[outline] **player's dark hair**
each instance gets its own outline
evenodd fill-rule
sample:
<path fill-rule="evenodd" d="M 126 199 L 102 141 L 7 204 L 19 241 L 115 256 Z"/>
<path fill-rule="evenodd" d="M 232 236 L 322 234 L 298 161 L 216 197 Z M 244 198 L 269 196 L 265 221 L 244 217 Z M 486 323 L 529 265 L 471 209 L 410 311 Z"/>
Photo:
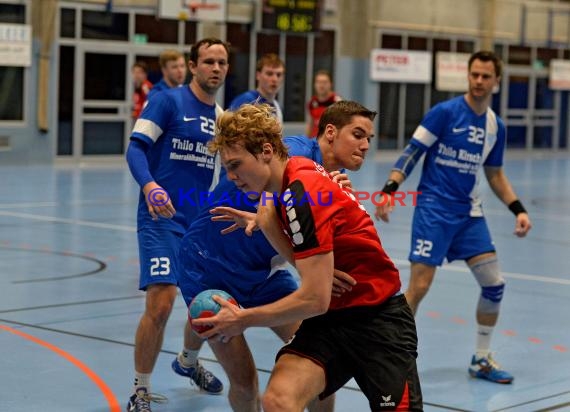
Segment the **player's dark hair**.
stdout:
<path fill-rule="evenodd" d="M 468 63 L 468 69 L 470 70 L 473 62 L 476 60 L 481 60 L 479 61 L 486 62 L 491 61 L 493 64 L 495 69 L 495 73 L 497 77 L 501 77 L 502 73 L 502 63 L 500 59 L 494 52 L 490 51 L 478 51 L 470 56 Z"/>
<path fill-rule="evenodd" d="M 137 67 L 141 69 L 146 73 L 148 73 L 148 66 L 146 62 L 144 61 L 136 61 L 133 65 L 132 67 L 134 68 Z"/>
<path fill-rule="evenodd" d="M 322 115 L 319 121 L 317 137 L 323 135 L 327 125 L 331 124 L 337 128 L 340 129 L 351 122 L 353 116 L 363 116 L 373 121 L 378 113 L 369 109 L 357 102 L 349 100 L 342 100 L 337 102 L 336 102 L 327 108 Z"/>
<path fill-rule="evenodd" d="M 230 51 L 230 43 L 225 42 L 217 38 L 204 38 L 193 44 L 189 56 L 189 60 L 197 64 L 199 55 L 199 50 L 204 44 L 207 48 L 213 45 L 222 45 L 225 49 L 229 57 Z"/>

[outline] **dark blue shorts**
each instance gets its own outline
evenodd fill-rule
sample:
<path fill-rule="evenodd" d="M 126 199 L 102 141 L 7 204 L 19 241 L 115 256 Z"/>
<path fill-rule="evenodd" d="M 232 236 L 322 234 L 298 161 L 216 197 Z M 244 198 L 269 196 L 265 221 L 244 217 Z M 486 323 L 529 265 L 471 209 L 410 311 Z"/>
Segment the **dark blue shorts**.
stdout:
<path fill-rule="evenodd" d="M 177 284 L 177 261 L 182 235 L 172 231 L 144 228 L 137 232 L 139 250 L 140 272 L 139 289 L 144 290 L 151 284 Z"/>
<path fill-rule="evenodd" d="M 440 266 L 446 257 L 449 263 L 454 260 L 465 260 L 484 253 L 496 251 L 484 217 L 473 217 L 464 214 L 460 215 L 454 212 L 424 207 L 415 207 L 412 226 L 411 249 L 408 260 L 435 266 Z"/>

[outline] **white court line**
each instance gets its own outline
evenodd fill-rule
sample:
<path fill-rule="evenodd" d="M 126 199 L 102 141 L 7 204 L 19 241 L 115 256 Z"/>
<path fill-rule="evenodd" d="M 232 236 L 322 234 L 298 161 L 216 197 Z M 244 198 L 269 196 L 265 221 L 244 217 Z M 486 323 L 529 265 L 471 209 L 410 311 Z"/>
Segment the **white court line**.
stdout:
<path fill-rule="evenodd" d="M 26 203 L 18 203 L 0 204 L 0 208 L 3 209 L 23 208 L 26 207 L 55 207 L 59 204 L 56 202 L 30 202 Z"/>
<path fill-rule="evenodd" d="M 529 214 L 531 220 L 536 220 L 540 219 L 545 220 L 553 220 L 557 222 L 570 222 L 570 216 L 562 214 L 553 213 L 551 212 L 543 213 L 535 211 L 531 211 Z M 491 209 L 485 208 L 484 211 L 485 216 L 493 215 L 494 216 L 508 216 L 515 218 L 507 209 L 503 210 L 495 209 Z"/>
<path fill-rule="evenodd" d="M 132 226 L 118 225 L 79 220 L 59 218 L 54 217 L 12 212 L 4 211 L 0 211 L 0 216 L 5 216 L 44 221 L 48 222 L 63 223 L 82 226 L 129 232 L 136 232 L 136 227 Z M 566 285 L 570 285 L 570 279 L 565 279 L 547 276 L 528 275 L 519 273 L 501 272 L 503 276 L 509 278 L 539 282 L 559 284 Z M 449 265 L 443 265 L 440 269 L 444 270 L 470 273 L 469 269 L 465 267 Z M 398 259 L 391 259 L 399 266 L 409 266 L 409 261 Z"/>
<path fill-rule="evenodd" d="M 501 271 L 501 274 L 506 278 L 511 278 L 515 279 L 532 281 L 565 285 L 570 285 L 570 279 L 559 278 L 550 276 L 526 275 L 528 274 L 514 273 Z M 467 273 L 472 273 L 468 267 L 451 265 L 444 265 L 440 267 L 437 270 L 455 271 Z M 392 259 L 399 267 L 410 266 L 409 261 L 407 260 L 396 259 Z"/>
<path fill-rule="evenodd" d="M 25 213 L 10 212 L 6 211 L 0 211 L 0 216 L 4 216 L 21 218 L 41 221 L 59 223 L 63 223 L 81 226 L 91 227 L 105 229 L 120 231 L 131 232 L 136 232 L 136 227 L 132 226 L 118 225 L 79 220 L 73 219 L 69 219 L 46 216 L 37 215 Z"/>
<path fill-rule="evenodd" d="M 47 207 L 54 207 L 63 206 L 67 207 L 72 206 L 81 206 L 119 204 L 127 204 L 131 201 L 124 201 L 114 198 L 111 200 L 97 200 L 74 202 L 37 202 L 15 203 L 0 203 L 0 209 L 12 209 L 27 208 L 40 207 L 38 208 Z"/>

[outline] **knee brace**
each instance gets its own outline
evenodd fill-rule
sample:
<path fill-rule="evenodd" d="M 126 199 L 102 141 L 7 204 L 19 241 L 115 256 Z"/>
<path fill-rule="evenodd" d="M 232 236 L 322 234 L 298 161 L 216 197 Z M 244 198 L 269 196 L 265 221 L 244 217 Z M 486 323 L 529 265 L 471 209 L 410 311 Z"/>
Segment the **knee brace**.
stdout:
<path fill-rule="evenodd" d="M 499 313 L 500 303 L 502 299 L 505 286 L 505 281 L 499 271 L 498 261 L 496 257 L 491 257 L 491 258 L 480 261 L 470 267 L 470 268 L 481 288 L 481 293 L 478 304 L 477 311 L 485 313 Z"/>

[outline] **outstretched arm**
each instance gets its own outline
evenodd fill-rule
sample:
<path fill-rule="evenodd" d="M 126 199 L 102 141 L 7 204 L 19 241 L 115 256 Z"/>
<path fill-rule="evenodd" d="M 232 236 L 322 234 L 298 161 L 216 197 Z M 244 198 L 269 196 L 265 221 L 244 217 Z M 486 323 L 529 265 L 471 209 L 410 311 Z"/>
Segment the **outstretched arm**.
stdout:
<path fill-rule="evenodd" d="M 302 279 L 301 286 L 297 290 L 281 299 L 269 304 L 247 309 L 240 309 L 218 297 L 213 297 L 223 308 L 213 317 L 192 320 L 197 326 L 211 326 L 213 328 L 199 335 L 203 338 L 210 338 L 218 335 L 223 336 L 223 342 L 242 333 L 247 327 L 258 326 L 273 327 L 295 322 L 325 313 L 328 309 L 331 298 L 334 256 L 332 251 L 299 260 L 297 268 Z"/>
<path fill-rule="evenodd" d="M 492 190 L 495 194 L 516 216 L 515 230 L 514 234 L 519 237 L 525 237 L 532 227 L 531 221 L 527 212 L 518 198 L 502 167 L 494 167 L 486 166 L 484 169 L 486 177 Z"/>
<path fill-rule="evenodd" d="M 411 173 L 417 163 L 423 154 L 427 149 L 427 147 L 415 139 L 412 139 L 396 162 L 382 190 L 384 196 L 382 199 L 382 203 L 376 207 L 375 216 L 377 220 L 380 219 L 385 222 L 389 222 L 389 215 L 392 211 L 394 206 L 392 201 L 391 196 Z"/>

